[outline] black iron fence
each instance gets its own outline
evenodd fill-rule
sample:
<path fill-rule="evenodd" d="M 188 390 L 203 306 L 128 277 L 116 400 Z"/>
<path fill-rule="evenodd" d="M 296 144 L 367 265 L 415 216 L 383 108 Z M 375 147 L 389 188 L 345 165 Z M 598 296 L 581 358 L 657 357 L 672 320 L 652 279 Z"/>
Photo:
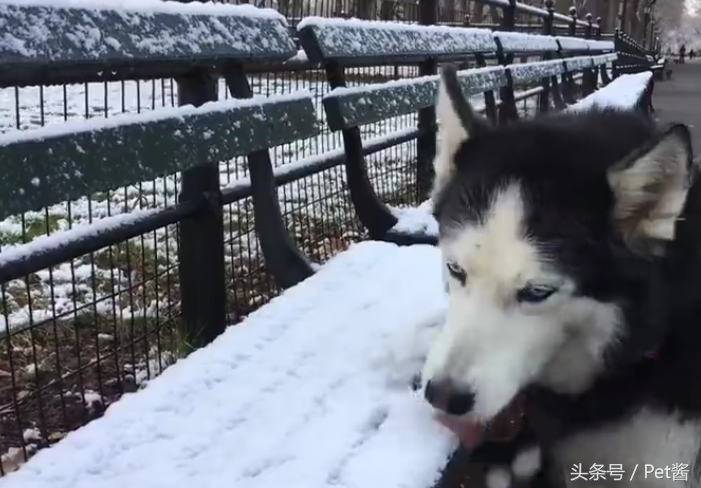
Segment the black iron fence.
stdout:
<path fill-rule="evenodd" d="M 20 277 L 2 281 L 0 292 L 0 445 L 3 473 L 16 468 L 37 450 L 61 439 L 66 433 L 101 415 L 105 408 L 126 393 L 136 391 L 180 357 L 207 341 L 191 338 L 213 336 L 184 333 L 178 322 L 182 300 L 180 232 L 201 232 L 183 227 L 176 220 L 129 238 L 102 242 L 99 250 L 65 257 L 80 248 L 42 256 L 43 262 L 27 260 Z M 274 166 L 290 168 L 278 178 L 278 195 L 287 231 L 302 251 L 318 265 L 365 236 L 350 203 L 343 166 L 343 144 L 339 133 L 324 131 L 317 137 L 271 149 Z M 45 80 L 16 79 L 14 85 L 0 89 L 0 131 L 28 130 L 49 124 L 156 110 L 177 104 L 177 88 L 173 79 L 84 81 L 77 78 L 57 85 L 48 72 Z M 347 16 L 397 21 L 475 26 L 605 39 L 600 27 L 602 19 L 556 14 L 550 0 L 537 7 L 505 0 L 481 0 L 478 19 L 471 1 L 461 10 L 443 8 L 430 2 L 374 1 L 311 2 L 288 0 L 256 6 L 275 6 L 288 17 L 292 29 L 298 19 L 308 15 Z M 233 325 L 281 291 L 266 268 L 254 228 L 254 219 L 247 165 L 242 157 L 219 165 L 219 183 L 228 200 L 223 209 L 226 264 L 225 293 L 229 323 Z M 85 228 L 104 217 L 169 207 L 178 202 L 182 175 L 176 174 L 11 217 L 0 222 L 0 262 L 18 245 L 33 242 L 39 246 L 62 238 L 60 231 Z M 423 200 L 428 182 L 419 178 L 430 161 L 420 159 L 416 139 L 390 146 L 367 157 L 368 172 L 378 194 L 392 206 L 414 205 Z M 301 53 L 283 64 L 248 70 L 254 93 L 264 95 L 287 93 L 304 88 L 314 94 L 323 127 L 322 96 L 329 91 L 324 72 Z M 359 66 L 347 71 L 348 84 L 355 85 L 420 75 L 419 65 Z M 418 125 L 417 113 L 363 127 L 363 139 L 379 138 Z M 327 168 L 310 176 L 297 170 L 300 162 L 313 159 Z M 524 96 L 522 110 L 533 111 L 538 107 Z M 220 99 L 229 96 L 223 81 L 218 86 Z M 201 257 L 185 256 L 192 268 Z"/>

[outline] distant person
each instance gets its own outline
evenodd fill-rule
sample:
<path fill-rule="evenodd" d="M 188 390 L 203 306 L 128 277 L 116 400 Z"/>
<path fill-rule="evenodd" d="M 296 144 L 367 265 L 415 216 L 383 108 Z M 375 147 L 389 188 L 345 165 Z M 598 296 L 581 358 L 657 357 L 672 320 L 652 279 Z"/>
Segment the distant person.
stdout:
<path fill-rule="evenodd" d="M 696 53 L 695 52 L 692 48 L 689 52 L 689 59 L 692 60 L 694 59 Z"/>
<path fill-rule="evenodd" d="M 685 62 L 686 49 L 685 45 L 682 45 L 679 49 L 679 60 L 680 64 L 684 64 Z"/>

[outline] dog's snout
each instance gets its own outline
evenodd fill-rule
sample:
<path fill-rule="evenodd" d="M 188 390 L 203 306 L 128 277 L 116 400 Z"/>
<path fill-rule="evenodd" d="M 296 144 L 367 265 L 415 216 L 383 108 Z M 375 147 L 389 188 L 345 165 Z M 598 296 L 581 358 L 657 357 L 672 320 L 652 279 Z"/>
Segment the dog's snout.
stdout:
<path fill-rule="evenodd" d="M 475 395 L 470 389 L 463 387 L 457 387 L 451 380 L 436 380 L 432 379 L 427 382 L 424 393 L 426 400 L 435 408 L 451 415 L 463 415 L 471 411 L 474 406 L 475 400 Z"/>

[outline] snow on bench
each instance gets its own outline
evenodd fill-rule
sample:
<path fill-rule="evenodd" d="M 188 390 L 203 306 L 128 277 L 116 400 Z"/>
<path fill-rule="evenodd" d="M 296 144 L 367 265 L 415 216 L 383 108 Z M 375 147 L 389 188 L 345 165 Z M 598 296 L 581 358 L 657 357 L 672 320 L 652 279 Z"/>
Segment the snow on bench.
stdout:
<path fill-rule="evenodd" d="M 207 103 L 199 107 L 187 106 L 164 108 L 138 114 L 121 114 L 110 118 L 72 121 L 50 125 L 37 129 L 7 132 L 0 135 L 0 158 L 3 162 L 5 177 L 0 180 L 0 220 L 31 209 L 36 210 L 64 201 L 76 199 L 94 192 L 118 188 L 180 171 L 203 163 L 215 163 L 315 135 L 319 129 L 311 94 L 306 91 L 299 91 L 292 94 L 239 100 L 234 99 Z"/>
<path fill-rule="evenodd" d="M 603 54 L 592 57 L 593 64 L 597 65 L 613 63 L 611 62 L 615 61 L 618 57 L 618 53 L 615 52 L 611 53 Z"/>
<path fill-rule="evenodd" d="M 327 120 L 330 130 L 336 131 L 384 120 L 393 117 L 415 112 L 422 108 L 434 105 L 438 90 L 439 76 L 433 75 L 358 86 L 337 88 L 330 91 L 322 100 L 327 116 Z M 505 69 L 498 66 L 458 71 L 458 79 L 464 94 L 468 97 L 488 91 L 498 89 L 506 84 Z"/>
<path fill-rule="evenodd" d="M 196 2 L 188 3 L 153 0 L 3 0 L 0 3 L 0 23 L 5 33 L 0 39 L 0 63 L 7 69 L 26 69 L 28 64 L 53 63 L 90 63 L 103 65 L 151 63 L 168 59 L 196 60 L 222 56 L 226 57 L 286 59 L 294 55 L 296 50 L 284 16 L 270 9 L 261 9 L 246 5 L 242 6 Z"/>
<path fill-rule="evenodd" d="M 592 56 L 579 56 L 565 59 L 565 62 L 568 72 L 580 71 L 584 69 L 592 67 Z"/>
<path fill-rule="evenodd" d="M 393 207 L 392 210 L 398 221 L 393 228 L 394 231 L 406 234 L 422 234 L 434 236 L 438 236 L 439 232 L 439 228 L 438 223 L 433 215 L 433 202 L 430 200 L 426 200 L 416 207 Z"/>
<path fill-rule="evenodd" d="M 606 52 L 615 50 L 615 45 L 613 41 L 591 40 L 585 40 L 585 41 L 589 48 L 589 51 L 597 51 Z"/>
<path fill-rule="evenodd" d="M 368 240 L 334 257 L 317 273 L 248 316 L 243 323 L 230 327 L 208 346 L 177 362 L 138 393 L 128 394 L 107 409 L 103 417 L 66 436 L 62 441 L 42 451 L 3 480 L 3 488 L 177 488 L 181 487 L 214 488 L 229 486 L 240 488 L 430 488 L 437 480 L 456 444 L 454 436 L 432 419 L 430 406 L 410 386 L 423 361 L 429 339 L 443 319 L 446 307 L 439 250 L 427 244 L 403 247 Z"/>
<path fill-rule="evenodd" d="M 562 36 L 554 36 L 560 46 L 560 51 L 564 52 L 575 51 L 589 51 L 589 45 L 587 40 L 579 38 L 574 37 Z"/>
<path fill-rule="evenodd" d="M 479 53 L 491 53 L 497 49 L 490 30 L 484 29 L 441 26 L 426 26 L 393 22 L 314 17 L 305 17 L 297 26 L 300 42 L 311 62 L 362 60 L 378 59 L 386 63 L 396 58 L 456 56 Z"/>
<path fill-rule="evenodd" d="M 631 109 L 639 106 L 643 97 L 649 86 L 653 74 L 650 70 L 642 73 L 621 75 L 605 86 L 576 103 L 565 109 L 572 112 L 588 110 L 595 107 L 606 108 Z"/>
<path fill-rule="evenodd" d="M 558 52 L 559 46 L 556 38 L 552 36 L 532 34 L 517 32 L 495 31 L 493 35 L 499 42 L 503 51 L 508 52 L 526 53 L 541 52 Z"/>
<path fill-rule="evenodd" d="M 511 75 L 514 83 L 526 83 L 552 76 L 557 76 L 566 72 L 566 67 L 561 59 L 557 59 L 530 63 L 525 63 L 509 65 L 507 68 Z"/>

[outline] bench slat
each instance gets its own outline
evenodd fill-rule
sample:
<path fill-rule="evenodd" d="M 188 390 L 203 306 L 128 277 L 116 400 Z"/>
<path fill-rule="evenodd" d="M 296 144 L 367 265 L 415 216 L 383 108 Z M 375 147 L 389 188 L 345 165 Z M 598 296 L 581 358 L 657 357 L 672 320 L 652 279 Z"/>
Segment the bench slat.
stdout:
<path fill-rule="evenodd" d="M 501 42 L 502 49 L 506 52 L 518 52 L 522 53 L 541 52 L 556 52 L 559 48 L 557 41 L 554 37 L 550 36 L 521 33 L 519 32 L 503 32 L 497 31 L 492 35 Z"/>
<path fill-rule="evenodd" d="M 589 45 L 586 40 L 579 38 L 573 37 L 559 36 L 555 36 L 560 46 L 560 50 L 564 52 L 573 51 L 589 51 Z"/>
<path fill-rule="evenodd" d="M 363 125 L 414 112 L 420 109 L 434 105 L 438 91 L 439 75 L 424 77 L 356 87 L 335 89 L 324 97 L 323 102 L 329 127 L 333 131 Z M 458 78 L 464 94 L 468 97 L 504 86 L 506 84 L 505 71 L 501 66 L 458 71 Z"/>
<path fill-rule="evenodd" d="M 610 53 L 601 55 L 593 56 L 592 58 L 592 62 L 594 66 L 598 66 L 603 64 L 607 64 L 615 61 L 618 57 L 617 53 L 613 52 L 615 53 Z"/>
<path fill-rule="evenodd" d="M 592 57 L 588 56 L 577 57 L 569 58 L 565 60 L 568 72 L 580 71 L 584 69 L 589 68 L 593 66 Z"/>
<path fill-rule="evenodd" d="M 426 26 L 377 21 L 368 21 L 353 19 L 335 19 L 315 17 L 307 17 L 298 24 L 299 39 L 311 62 L 380 59 L 385 63 L 395 60 L 410 57 L 425 57 L 458 56 L 466 54 L 495 52 L 496 44 L 490 30 L 441 26 Z"/>
<path fill-rule="evenodd" d="M 62 123 L 32 130 L 10 132 L 0 135 L 0 160 L 5 176 L 0 182 L 0 219 L 26 211 L 39 209 L 64 201 L 76 199 L 94 192 L 117 188 L 173 173 L 204 163 L 215 163 L 314 135 L 318 132 L 317 119 L 310 93 L 300 92 L 290 95 L 268 99 L 232 100 L 208 103 L 198 108 L 190 106 L 162 109 L 147 113 L 116 116 L 106 119 Z"/>
<path fill-rule="evenodd" d="M 589 40 L 584 41 L 588 44 L 590 51 L 612 51 L 616 48 L 613 41 Z"/>
<path fill-rule="evenodd" d="M 508 69 L 511 74 L 512 78 L 515 83 L 526 83 L 542 79 L 547 77 L 560 75 L 565 73 L 565 67 L 561 59 L 553 60 L 529 63 L 509 65 Z"/>
<path fill-rule="evenodd" d="M 141 9 L 131 2 L 128 8 L 111 8 L 103 3 L 83 8 L 76 7 L 67 2 L 52 6 L 46 3 L 0 4 L 0 25 L 4 31 L 12 33 L 0 39 L 0 65 L 6 70 L 51 62 L 54 66 L 66 63 L 89 63 L 113 67 L 120 64 L 156 63 L 171 60 L 208 60 L 220 58 L 255 59 L 286 59 L 295 54 L 296 49 L 283 16 L 270 10 L 247 6 L 191 4 L 145 0 Z"/>

